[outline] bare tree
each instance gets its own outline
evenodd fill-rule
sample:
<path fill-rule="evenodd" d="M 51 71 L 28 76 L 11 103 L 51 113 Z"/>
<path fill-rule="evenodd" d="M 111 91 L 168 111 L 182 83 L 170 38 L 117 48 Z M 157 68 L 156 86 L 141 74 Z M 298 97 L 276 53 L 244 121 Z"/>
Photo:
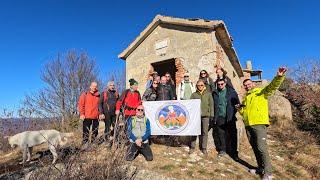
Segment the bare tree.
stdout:
<path fill-rule="evenodd" d="M 296 66 L 292 68 L 288 78 L 283 85 L 282 90 L 286 92 L 287 97 L 292 104 L 294 108 L 294 112 L 293 114 L 298 125 L 302 129 L 311 132 L 317 139 L 320 143 L 320 60 L 315 59 L 313 60 L 306 60 L 299 62 Z"/>
<path fill-rule="evenodd" d="M 308 60 L 300 61 L 297 65 L 297 66 L 293 68 L 290 74 L 294 80 L 298 83 L 307 84 L 320 84 L 320 60 L 314 59 L 310 59 L 312 60 Z"/>
<path fill-rule="evenodd" d="M 26 96 L 23 102 L 24 110 L 28 110 L 33 116 L 44 117 L 57 118 L 61 119 L 62 125 L 66 119 L 71 119 L 77 116 L 77 105 L 79 96 L 82 92 L 86 91 L 92 81 L 98 81 L 98 72 L 96 68 L 95 61 L 88 56 L 86 52 L 79 52 L 72 50 L 62 55 L 60 54 L 55 58 L 49 61 L 45 66 L 41 74 L 41 78 L 46 86 L 35 93 Z"/>
<path fill-rule="evenodd" d="M 125 69 L 120 69 L 122 70 L 115 70 L 110 73 L 107 74 L 107 81 L 114 81 L 116 87 L 119 92 L 120 93 L 124 91 L 126 87 L 125 85 L 126 81 L 126 73 Z"/>

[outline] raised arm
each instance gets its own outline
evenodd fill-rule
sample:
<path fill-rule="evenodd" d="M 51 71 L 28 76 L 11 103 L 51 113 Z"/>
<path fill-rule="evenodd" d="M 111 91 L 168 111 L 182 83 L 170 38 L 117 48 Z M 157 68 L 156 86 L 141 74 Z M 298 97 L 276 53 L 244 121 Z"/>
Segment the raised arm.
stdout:
<path fill-rule="evenodd" d="M 280 86 L 284 80 L 285 78 L 285 74 L 287 70 L 287 69 L 282 67 L 278 69 L 277 75 L 271 82 L 271 83 L 262 89 L 261 94 L 262 94 L 266 97 L 273 95 L 274 93 Z"/>

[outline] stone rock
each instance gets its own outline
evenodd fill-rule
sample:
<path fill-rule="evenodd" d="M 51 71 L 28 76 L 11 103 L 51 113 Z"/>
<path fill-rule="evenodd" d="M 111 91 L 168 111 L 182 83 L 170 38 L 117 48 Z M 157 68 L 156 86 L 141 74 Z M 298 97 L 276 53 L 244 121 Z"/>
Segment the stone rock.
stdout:
<path fill-rule="evenodd" d="M 161 175 L 153 171 L 145 170 L 139 170 L 136 174 L 134 178 L 132 179 L 139 180 L 151 179 L 154 180 L 173 180 L 176 178 L 167 177 L 163 175 Z"/>
<path fill-rule="evenodd" d="M 189 162 L 196 162 L 202 159 L 202 158 L 195 153 L 194 153 L 190 155 L 188 161 Z"/>
<path fill-rule="evenodd" d="M 271 120 L 272 123 L 281 127 L 285 127 L 287 125 L 292 123 L 292 111 L 290 102 L 284 96 L 280 91 L 276 91 L 274 95 L 269 97 L 268 99 L 269 111 L 269 116 Z"/>

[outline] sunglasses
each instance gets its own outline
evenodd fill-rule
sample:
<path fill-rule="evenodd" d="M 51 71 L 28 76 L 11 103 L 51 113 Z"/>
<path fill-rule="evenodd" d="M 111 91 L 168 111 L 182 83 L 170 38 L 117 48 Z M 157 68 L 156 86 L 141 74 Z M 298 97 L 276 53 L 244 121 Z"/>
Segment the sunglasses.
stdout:
<path fill-rule="evenodd" d="M 208 74 L 204 72 L 199 73 L 202 75 L 203 74 Z"/>
<path fill-rule="evenodd" d="M 190 77 L 188 76 L 183 76 L 186 77 Z"/>
<path fill-rule="evenodd" d="M 143 112 L 145 110 L 143 109 L 137 109 L 137 111 Z"/>

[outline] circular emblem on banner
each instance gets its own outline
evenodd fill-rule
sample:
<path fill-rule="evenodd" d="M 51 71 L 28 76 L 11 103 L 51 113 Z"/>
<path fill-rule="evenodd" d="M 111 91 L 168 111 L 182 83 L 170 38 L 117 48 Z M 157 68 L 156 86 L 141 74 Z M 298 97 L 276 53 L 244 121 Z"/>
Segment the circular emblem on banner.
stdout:
<path fill-rule="evenodd" d="M 180 132 L 185 129 L 189 122 L 189 114 L 186 108 L 183 104 L 176 102 L 172 103 L 166 103 L 158 108 L 156 115 L 156 122 L 160 129 L 167 133 L 172 134 L 176 134 Z"/>

